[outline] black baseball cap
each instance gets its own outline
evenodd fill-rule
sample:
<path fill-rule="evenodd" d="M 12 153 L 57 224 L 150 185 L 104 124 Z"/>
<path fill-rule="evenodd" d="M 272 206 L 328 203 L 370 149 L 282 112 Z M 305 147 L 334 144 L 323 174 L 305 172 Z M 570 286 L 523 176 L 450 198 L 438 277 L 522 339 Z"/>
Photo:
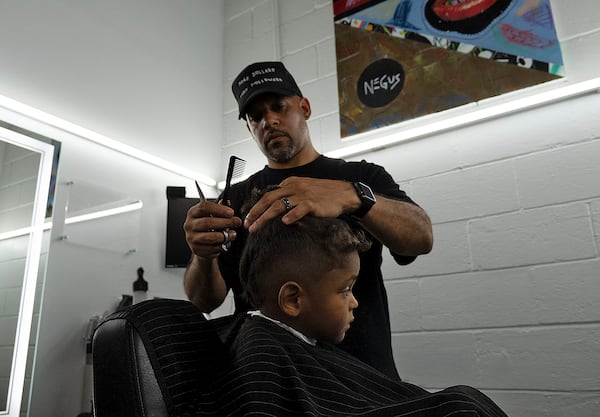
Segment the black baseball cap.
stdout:
<path fill-rule="evenodd" d="M 247 104 L 258 95 L 266 93 L 275 93 L 287 96 L 296 96 L 303 97 L 301 92 L 293 77 L 281 62 L 258 62 L 247 66 L 235 79 L 232 84 L 232 92 L 238 103 L 239 111 L 239 119 L 244 118 Z"/>

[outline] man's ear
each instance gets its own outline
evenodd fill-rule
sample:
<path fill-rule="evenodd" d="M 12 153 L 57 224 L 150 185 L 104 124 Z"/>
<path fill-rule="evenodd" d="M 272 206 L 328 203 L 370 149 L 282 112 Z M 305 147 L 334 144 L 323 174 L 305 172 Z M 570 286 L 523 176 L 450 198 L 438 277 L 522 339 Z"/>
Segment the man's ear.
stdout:
<path fill-rule="evenodd" d="M 292 317 L 297 317 L 301 313 L 302 307 L 302 298 L 304 291 L 301 286 L 301 285 L 294 281 L 286 281 L 280 288 L 278 295 L 278 304 L 281 311 L 285 314 Z"/>
<path fill-rule="evenodd" d="M 307 120 L 310 118 L 311 114 L 311 106 L 309 101 L 306 97 L 302 97 L 300 102 L 300 106 L 303 111 L 305 119 Z"/>

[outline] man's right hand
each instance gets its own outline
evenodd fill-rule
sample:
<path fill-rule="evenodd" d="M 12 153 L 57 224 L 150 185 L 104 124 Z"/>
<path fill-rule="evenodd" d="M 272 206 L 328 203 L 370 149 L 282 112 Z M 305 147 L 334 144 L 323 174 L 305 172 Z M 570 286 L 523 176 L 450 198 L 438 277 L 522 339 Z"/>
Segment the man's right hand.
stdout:
<path fill-rule="evenodd" d="M 242 225 L 242 220 L 238 217 L 234 216 L 234 210 L 227 206 L 208 201 L 204 201 L 190 208 L 187 213 L 186 219 L 183 225 L 187 243 L 192 253 L 201 258 L 215 258 L 224 250 L 223 244 L 227 245 L 236 238 L 236 233 L 235 229 Z"/>

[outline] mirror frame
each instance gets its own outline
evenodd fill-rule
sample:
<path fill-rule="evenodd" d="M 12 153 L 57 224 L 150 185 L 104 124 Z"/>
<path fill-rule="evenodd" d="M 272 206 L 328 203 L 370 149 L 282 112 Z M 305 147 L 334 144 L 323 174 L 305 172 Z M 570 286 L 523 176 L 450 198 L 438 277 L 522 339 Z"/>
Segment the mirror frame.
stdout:
<path fill-rule="evenodd" d="M 4 140 L 13 145 L 21 147 L 40 154 L 40 159 L 31 226 L 21 230 L 22 234 L 29 234 L 30 238 L 28 245 L 18 317 L 7 399 L 7 406 L 5 410 L 0 410 L 0 416 L 16 417 L 20 415 L 25 378 L 27 360 L 35 300 L 35 294 L 44 234 L 46 214 L 55 150 L 54 145 L 44 142 L 6 128 L 0 125 L 0 134 Z"/>

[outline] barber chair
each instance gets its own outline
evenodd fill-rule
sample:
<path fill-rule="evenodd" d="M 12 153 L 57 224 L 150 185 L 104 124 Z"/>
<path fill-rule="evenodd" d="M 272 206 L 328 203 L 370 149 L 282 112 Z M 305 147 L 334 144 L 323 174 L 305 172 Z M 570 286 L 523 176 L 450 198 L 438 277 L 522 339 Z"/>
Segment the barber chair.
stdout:
<path fill-rule="evenodd" d="M 130 306 L 109 316 L 99 324 L 94 333 L 92 344 L 94 387 L 93 409 L 95 417 L 170 417 L 184 414 L 194 410 L 194 399 L 218 373 L 226 363 L 226 350 L 223 343 L 229 332 L 233 316 L 209 320 L 189 302 L 184 300 L 154 299 Z"/>

